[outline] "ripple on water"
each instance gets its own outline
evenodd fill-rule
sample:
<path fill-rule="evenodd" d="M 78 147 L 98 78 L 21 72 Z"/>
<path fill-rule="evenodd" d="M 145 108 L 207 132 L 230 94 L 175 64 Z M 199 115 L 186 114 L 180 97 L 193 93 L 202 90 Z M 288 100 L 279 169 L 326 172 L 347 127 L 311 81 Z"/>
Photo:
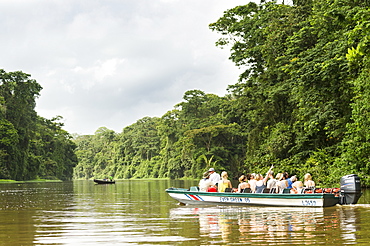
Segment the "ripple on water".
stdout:
<path fill-rule="evenodd" d="M 206 206 L 202 207 L 180 206 L 163 191 L 169 186 L 169 181 L 137 181 L 118 182 L 113 186 L 96 186 L 91 182 L 87 181 L 52 184 L 9 185 L 0 187 L 0 242 L 7 245 L 105 245 L 109 244 L 122 245 L 260 245 L 288 245 L 322 244 L 328 246 L 352 244 L 367 245 L 370 240 L 370 205 L 366 204 L 339 206 L 328 208 L 293 208 Z"/>
<path fill-rule="evenodd" d="M 191 241 L 195 239 L 178 236 L 180 235 L 168 236 L 162 235 L 163 231 L 169 229 L 164 227 L 160 221 L 169 221 L 165 218 L 145 218 L 145 215 L 140 218 L 140 214 L 130 214 L 120 213 L 115 210 L 102 212 L 89 210 L 79 211 L 41 211 L 34 217 L 38 222 L 35 241 L 38 245 L 67 245 L 78 241 L 78 245 L 89 245 L 99 243 L 109 242 L 109 244 L 115 243 L 119 244 L 126 243 L 140 243 L 141 245 L 150 244 L 172 245 L 176 242 Z M 115 207 L 119 204 L 108 206 Z"/>

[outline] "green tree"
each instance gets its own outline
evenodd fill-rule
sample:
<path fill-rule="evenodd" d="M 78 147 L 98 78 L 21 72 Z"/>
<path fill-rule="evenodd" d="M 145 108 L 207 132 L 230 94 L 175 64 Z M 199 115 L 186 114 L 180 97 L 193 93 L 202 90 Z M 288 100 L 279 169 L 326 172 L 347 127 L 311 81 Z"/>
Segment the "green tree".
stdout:
<path fill-rule="evenodd" d="M 0 68 L 0 178 L 4 178 L 20 180 L 28 180 L 40 177 L 45 177 L 63 179 L 71 179 L 73 167 L 76 165 L 77 160 L 74 153 L 74 144 L 71 140 L 71 136 L 67 132 L 62 129 L 62 124 L 57 122 L 62 118 L 60 117 L 50 120 L 48 120 L 38 116 L 35 110 L 35 100 L 39 97 L 42 87 L 27 74 L 20 71 L 7 73 Z"/>
<path fill-rule="evenodd" d="M 359 35 L 356 35 L 368 26 L 368 3 L 361 1 L 320 1 L 294 1 L 293 5 L 278 4 L 272 1 L 259 4 L 251 3 L 228 10 L 217 22 L 210 25 L 211 29 L 224 35 L 216 44 L 223 47 L 230 45 L 231 53 L 230 59 L 238 66 L 246 70 L 240 76 L 240 82 L 230 87 L 231 96 L 237 102 L 227 109 L 229 118 L 240 123 L 248 135 L 246 165 L 253 168 L 254 163 L 258 163 L 256 169 L 270 163 L 278 164 L 284 170 L 301 174 L 306 171 L 317 170 L 316 166 L 321 167 L 321 175 L 327 177 L 327 181 L 332 181 L 331 170 L 336 159 L 341 157 L 342 141 L 347 132 L 347 124 L 353 120 L 351 103 L 357 92 L 353 90 L 351 83 L 360 73 L 365 64 L 363 57 L 368 46 L 368 30 Z M 348 63 L 351 58 L 354 62 Z"/>
<path fill-rule="evenodd" d="M 73 173 L 73 169 L 77 163 L 77 158 L 75 151 L 76 146 L 72 139 L 72 137 L 69 133 L 62 129 L 63 125 L 60 121 L 63 119 L 60 115 L 50 120 L 39 117 L 38 118 L 37 130 L 34 137 L 31 142 L 30 147 L 30 159 L 35 163 L 37 163 L 38 168 L 36 172 L 39 177 L 51 179 L 69 180 L 72 179 Z"/>
<path fill-rule="evenodd" d="M 29 154 L 29 143 L 35 130 L 36 124 L 37 114 L 34 109 L 35 107 L 35 100 L 38 96 L 42 88 L 35 80 L 30 79 L 30 75 L 22 72 L 11 72 L 7 73 L 3 70 L 0 70 L 0 97 L 4 99 L 2 100 L 3 114 L 3 121 L 9 130 L 17 133 L 16 141 L 16 145 L 13 145 L 7 159 L 8 165 L 6 175 L 13 179 L 21 180 L 34 178 L 36 174 L 35 172 L 38 168 L 36 163 L 30 163 L 28 158 Z M 10 151 L 9 147 L 6 151 Z"/>

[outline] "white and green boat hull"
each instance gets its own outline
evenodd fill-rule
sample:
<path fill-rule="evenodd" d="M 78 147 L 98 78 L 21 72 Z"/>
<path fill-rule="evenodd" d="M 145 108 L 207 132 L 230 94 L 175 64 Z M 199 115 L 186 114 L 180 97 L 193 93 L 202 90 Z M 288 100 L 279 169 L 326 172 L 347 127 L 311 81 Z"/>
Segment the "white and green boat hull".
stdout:
<path fill-rule="evenodd" d="M 183 204 L 206 204 L 229 205 L 256 206 L 267 206 L 312 207 L 326 207 L 333 206 L 339 203 L 339 197 L 337 197 L 333 194 L 322 193 L 306 194 L 295 194 L 255 193 L 233 193 L 225 192 L 221 193 L 217 192 L 206 192 L 192 191 L 180 188 L 170 188 L 165 190 L 171 197 Z"/>

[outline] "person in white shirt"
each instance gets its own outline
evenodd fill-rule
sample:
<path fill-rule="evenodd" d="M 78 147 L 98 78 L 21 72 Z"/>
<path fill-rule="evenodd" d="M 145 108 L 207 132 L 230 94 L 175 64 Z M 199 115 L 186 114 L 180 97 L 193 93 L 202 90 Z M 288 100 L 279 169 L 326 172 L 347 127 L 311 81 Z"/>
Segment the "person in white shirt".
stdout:
<path fill-rule="evenodd" d="M 296 194 L 301 193 L 301 192 L 303 188 L 303 184 L 302 182 L 298 180 L 296 176 L 293 176 L 289 179 L 291 179 L 293 183 L 292 184 L 292 188 L 290 193 Z"/>
<path fill-rule="evenodd" d="M 279 193 L 283 192 L 284 189 L 288 187 L 288 182 L 283 175 L 283 173 L 278 173 L 276 176 L 277 181 L 276 184 L 277 192 L 275 193 Z"/>
<path fill-rule="evenodd" d="M 273 175 L 274 175 L 273 171 L 270 171 L 269 176 L 269 180 L 267 182 L 267 187 L 268 189 L 275 188 L 276 188 L 276 184 L 277 180 L 275 179 Z"/>
<path fill-rule="evenodd" d="M 208 190 L 208 188 L 213 187 L 215 186 L 213 182 L 209 179 L 210 174 L 209 172 L 205 172 L 203 175 L 203 179 L 200 180 L 199 185 L 199 190 L 203 192 L 207 192 Z"/>
<path fill-rule="evenodd" d="M 221 179 L 220 175 L 217 173 L 216 173 L 214 168 L 210 168 L 208 172 L 210 173 L 210 175 L 209 180 L 213 182 L 217 187 L 218 183 Z"/>
<path fill-rule="evenodd" d="M 305 187 L 310 188 L 311 188 L 315 187 L 315 183 L 312 179 L 312 177 L 310 173 L 306 173 L 304 176 L 304 183 Z"/>
<path fill-rule="evenodd" d="M 257 180 L 255 179 L 256 175 L 257 174 L 253 173 L 250 175 L 250 178 L 248 182 L 250 184 L 250 188 L 252 193 L 255 193 L 256 189 L 256 184 Z"/>

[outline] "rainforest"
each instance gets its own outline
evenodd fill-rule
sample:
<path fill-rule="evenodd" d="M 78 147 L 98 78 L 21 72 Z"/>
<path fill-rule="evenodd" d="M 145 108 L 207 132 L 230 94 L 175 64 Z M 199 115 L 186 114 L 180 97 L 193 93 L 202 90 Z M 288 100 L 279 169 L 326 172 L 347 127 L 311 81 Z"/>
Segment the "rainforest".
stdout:
<path fill-rule="evenodd" d="M 76 146 L 69 133 L 62 129 L 63 125 L 60 121 L 61 117 L 58 116 L 52 119 L 46 119 L 37 115 L 35 108 L 35 100 L 40 96 L 41 86 L 27 74 L 20 71 L 14 72 L 6 72 L 0 68 L 0 179 L 23 180 L 43 179 L 60 180 L 69 180 L 72 178 L 73 168 L 77 163 L 77 157 L 74 151 Z"/>
<path fill-rule="evenodd" d="M 34 110 L 34 100 L 39 94 L 41 87 L 22 72 L 8 73 L 1 71 L 0 152 L 0 178 L 28 179 L 35 177 L 55 177 L 61 179 L 82 179 L 101 178 L 111 176 L 116 179 L 145 178 L 200 178 L 205 170 L 212 167 L 219 171 L 227 170 L 231 179 L 248 172 L 266 172 L 272 164 L 277 172 L 286 171 L 301 177 L 307 172 L 311 173 L 318 185 L 337 185 L 341 176 L 352 173 L 359 175 L 365 187 L 370 185 L 370 79 L 370 0 L 295 0 L 288 4 L 271 1 L 252 2 L 225 11 L 223 16 L 209 25 L 210 30 L 221 35 L 215 45 L 230 50 L 230 58 L 241 71 L 239 79 L 231 84 L 223 97 L 195 89 L 184 92 L 182 101 L 160 117 L 145 117 L 126 127 L 119 133 L 101 126 L 93 135 L 72 136 L 63 130 L 57 118 L 50 120 L 40 118 Z"/>

